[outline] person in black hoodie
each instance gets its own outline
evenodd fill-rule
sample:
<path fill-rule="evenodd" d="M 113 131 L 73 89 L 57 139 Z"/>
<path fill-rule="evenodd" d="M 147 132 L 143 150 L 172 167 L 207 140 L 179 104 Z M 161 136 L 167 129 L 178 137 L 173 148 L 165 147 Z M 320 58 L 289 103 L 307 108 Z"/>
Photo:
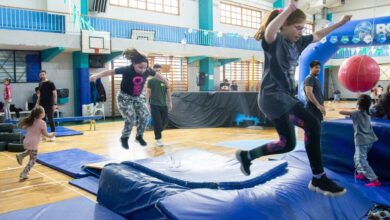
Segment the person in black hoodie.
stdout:
<path fill-rule="evenodd" d="M 121 83 L 120 90 L 117 97 L 117 102 L 118 108 L 125 122 L 120 140 L 122 145 L 125 149 L 129 149 L 128 141 L 132 128 L 136 123 L 138 118 L 136 141 L 143 146 L 147 145 L 146 141 L 143 138 L 143 134 L 146 128 L 149 112 L 146 106 L 146 101 L 145 97 L 142 93 L 146 80 L 150 76 L 157 76 L 155 77 L 168 85 L 168 81 L 161 75 L 150 68 L 147 57 L 141 54 L 136 49 L 127 49 L 123 52 L 123 56 L 127 59 L 131 61 L 131 65 L 122 67 L 112 70 L 107 70 L 90 76 L 90 81 L 94 82 L 99 78 L 116 74 L 121 74 L 123 78 Z"/>

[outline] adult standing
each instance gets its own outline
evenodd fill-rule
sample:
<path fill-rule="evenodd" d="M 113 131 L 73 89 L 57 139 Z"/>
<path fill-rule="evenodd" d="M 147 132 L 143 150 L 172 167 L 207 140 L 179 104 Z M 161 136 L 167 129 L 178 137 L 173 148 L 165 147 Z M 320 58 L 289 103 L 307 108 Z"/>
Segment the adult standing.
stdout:
<path fill-rule="evenodd" d="M 39 91 L 36 105 L 40 105 L 44 108 L 46 117 L 47 117 L 47 122 L 48 122 L 50 126 L 51 132 L 55 132 L 55 124 L 53 119 L 54 117 L 54 112 L 57 108 L 57 93 L 55 84 L 52 81 L 48 80 L 47 73 L 45 70 L 42 70 L 39 75 L 40 79 L 39 87 Z M 54 141 L 55 137 L 53 137 L 49 140 Z"/>
<path fill-rule="evenodd" d="M 147 81 L 146 102 L 152 116 L 152 120 L 153 124 L 155 137 L 157 146 L 161 147 L 164 145 L 162 141 L 162 132 L 168 123 L 168 111 L 172 111 L 172 104 L 171 93 L 166 84 L 158 79 L 154 77 Z M 153 68 L 155 72 L 160 74 L 162 66 L 158 64 L 154 64 Z"/>
<path fill-rule="evenodd" d="M 304 81 L 304 90 L 307 102 L 305 108 L 315 116 L 319 121 L 323 121 L 323 116 L 325 116 L 326 112 L 324 105 L 324 97 L 322 92 L 321 85 L 320 81 L 318 80 L 318 76 L 320 73 L 321 64 L 320 62 L 315 60 L 310 63 L 310 73 L 306 78 Z"/>

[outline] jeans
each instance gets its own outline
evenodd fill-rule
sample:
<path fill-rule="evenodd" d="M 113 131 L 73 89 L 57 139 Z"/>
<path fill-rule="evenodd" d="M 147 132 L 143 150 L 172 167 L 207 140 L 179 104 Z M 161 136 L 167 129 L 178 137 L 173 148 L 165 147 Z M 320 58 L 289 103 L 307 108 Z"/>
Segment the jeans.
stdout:
<path fill-rule="evenodd" d="M 369 151 L 370 151 L 372 147 L 372 142 L 371 144 L 361 145 L 355 145 L 355 150 L 354 159 L 356 171 L 357 173 L 362 174 L 368 179 L 371 180 L 375 180 L 378 178 L 371 167 L 370 166 L 367 160 L 367 155 Z"/>

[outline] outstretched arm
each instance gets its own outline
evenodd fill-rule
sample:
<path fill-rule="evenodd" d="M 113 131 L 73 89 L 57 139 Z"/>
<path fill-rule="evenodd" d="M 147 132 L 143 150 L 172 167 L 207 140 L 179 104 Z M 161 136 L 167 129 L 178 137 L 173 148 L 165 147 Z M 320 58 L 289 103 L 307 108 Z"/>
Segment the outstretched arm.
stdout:
<path fill-rule="evenodd" d="M 332 31 L 342 26 L 347 23 L 351 19 L 352 15 L 344 15 L 338 22 L 330 26 L 317 31 L 314 33 L 313 34 L 313 43 L 319 41 L 328 34 Z"/>
<path fill-rule="evenodd" d="M 267 43 L 269 44 L 275 41 L 276 39 L 277 34 L 284 23 L 287 19 L 290 14 L 298 8 L 298 0 L 290 0 L 290 5 L 286 8 L 284 9 L 282 13 L 281 13 L 273 20 L 270 23 L 267 27 L 266 29 L 264 38 Z"/>
<path fill-rule="evenodd" d="M 90 81 L 94 82 L 98 79 L 104 77 L 112 75 L 115 75 L 115 70 L 105 70 L 105 71 L 91 75 L 90 77 Z"/>
<path fill-rule="evenodd" d="M 349 116 L 350 115 L 353 113 L 351 111 L 347 111 L 343 110 L 339 112 L 340 114 Z"/>

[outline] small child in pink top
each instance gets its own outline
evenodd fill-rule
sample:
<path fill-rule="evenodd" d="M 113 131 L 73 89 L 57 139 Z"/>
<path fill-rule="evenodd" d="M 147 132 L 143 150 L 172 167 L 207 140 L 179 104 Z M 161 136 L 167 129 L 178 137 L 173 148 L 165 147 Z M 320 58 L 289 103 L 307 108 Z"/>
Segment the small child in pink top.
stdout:
<path fill-rule="evenodd" d="M 10 107 L 12 100 L 12 89 L 10 83 L 10 78 L 9 80 L 8 78 L 4 80 L 4 105 L 5 119 L 11 119 L 10 111 Z"/>
<path fill-rule="evenodd" d="M 51 138 L 55 136 L 54 132 L 49 134 L 47 131 L 46 123 L 42 120 L 45 116 L 45 112 L 42 106 L 36 106 L 31 112 L 27 118 L 23 118 L 18 125 L 23 129 L 27 129 L 27 133 L 23 142 L 24 147 L 25 151 L 21 153 L 16 154 L 17 161 L 21 166 L 24 158 L 29 155 L 30 159 L 28 163 L 21 173 L 20 176 L 20 180 L 24 180 L 28 178 L 28 174 L 31 169 L 36 162 L 37 155 L 38 151 L 38 145 L 42 134 L 47 137 Z"/>

